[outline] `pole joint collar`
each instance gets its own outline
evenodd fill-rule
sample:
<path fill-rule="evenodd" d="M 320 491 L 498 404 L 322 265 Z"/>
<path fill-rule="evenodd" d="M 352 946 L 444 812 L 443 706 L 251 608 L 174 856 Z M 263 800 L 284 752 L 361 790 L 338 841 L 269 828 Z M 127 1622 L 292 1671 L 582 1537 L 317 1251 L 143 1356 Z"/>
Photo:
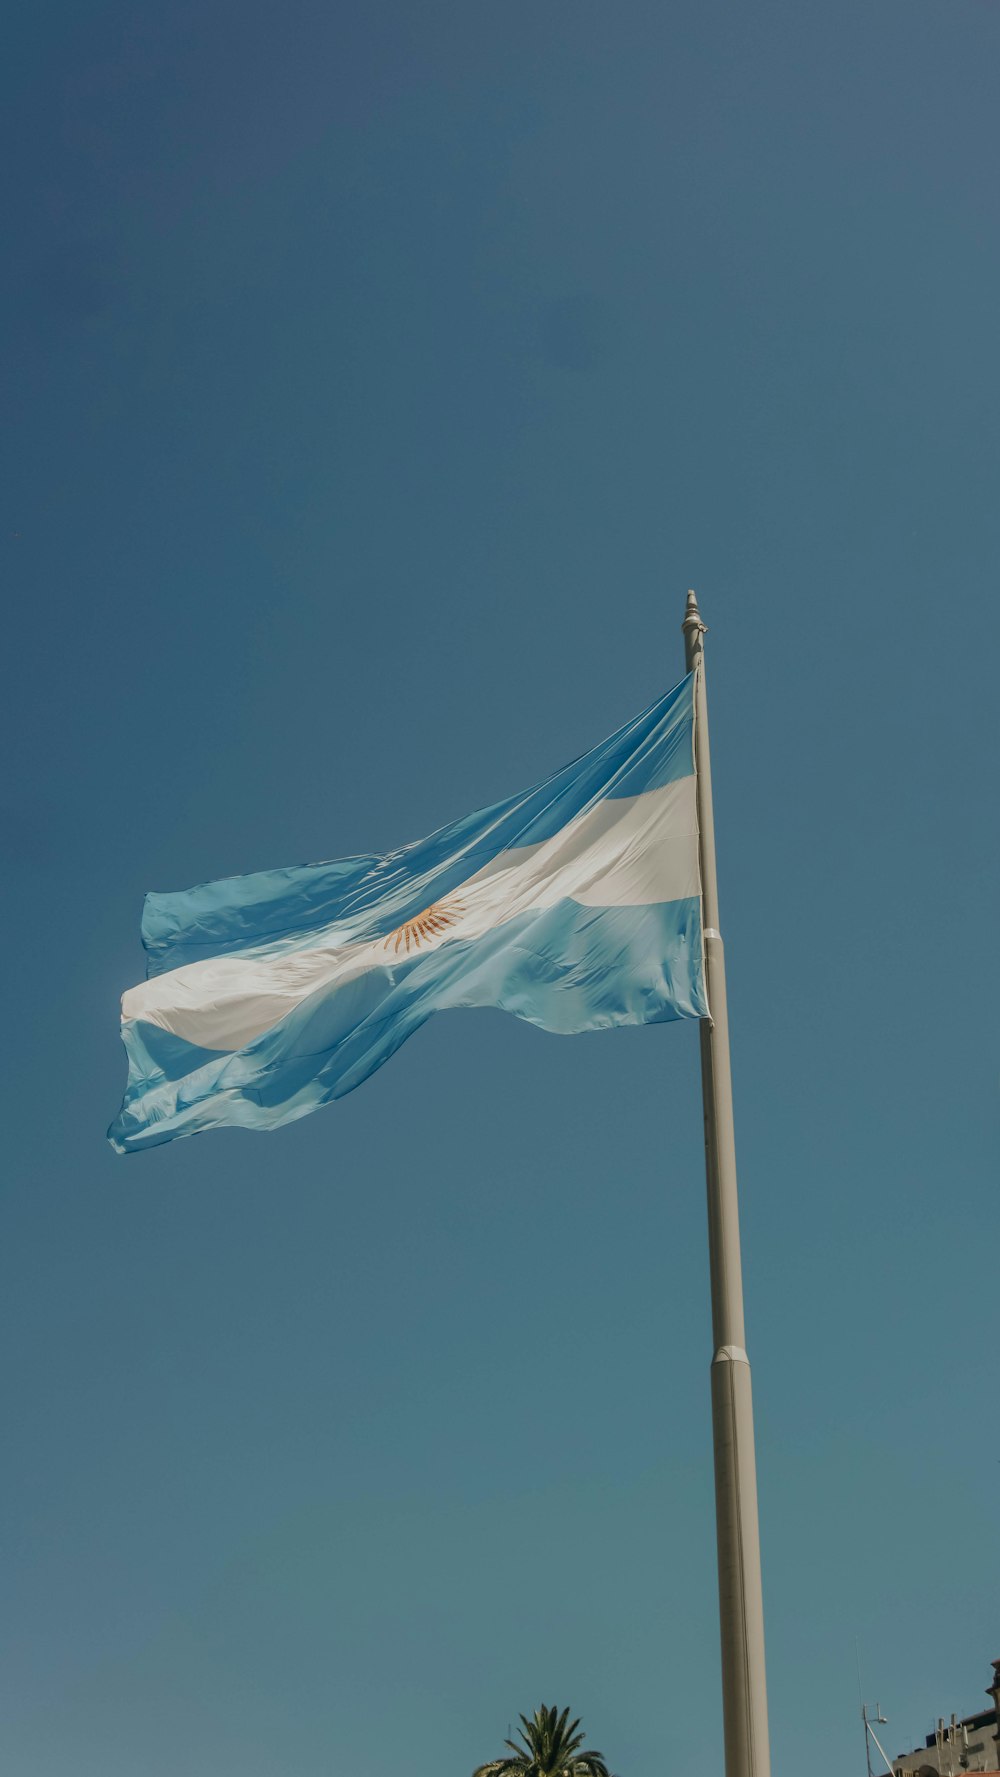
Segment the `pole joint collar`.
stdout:
<path fill-rule="evenodd" d="M 746 1351 L 742 1347 L 734 1345 L 725 1345 L 717 1348 L 712 1361 L 713 1365 L 723 1363 L 741 1363 L 749 1366 L 749 1359 Z"/>

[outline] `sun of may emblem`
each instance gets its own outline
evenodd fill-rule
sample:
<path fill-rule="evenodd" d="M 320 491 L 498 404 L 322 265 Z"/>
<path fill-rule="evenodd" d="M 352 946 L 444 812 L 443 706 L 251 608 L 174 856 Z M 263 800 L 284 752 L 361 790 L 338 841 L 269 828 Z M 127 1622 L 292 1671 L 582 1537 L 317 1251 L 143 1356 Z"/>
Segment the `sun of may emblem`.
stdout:
<path fill-rule="evenodd" d="M 463 903 L 455 898 L 433 904 L 411 921 L 399 927 L 386 938 L 383 948 L 387 950 L 391 947 L 396 955 L 404 945 L 407 953 L 447 931 L 449 927 L 457 923 L 463 911 Z"/>

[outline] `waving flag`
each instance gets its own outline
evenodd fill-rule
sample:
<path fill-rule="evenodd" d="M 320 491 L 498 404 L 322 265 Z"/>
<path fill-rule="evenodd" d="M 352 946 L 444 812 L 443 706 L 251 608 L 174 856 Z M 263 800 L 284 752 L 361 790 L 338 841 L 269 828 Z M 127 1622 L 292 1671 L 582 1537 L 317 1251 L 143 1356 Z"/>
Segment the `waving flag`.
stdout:
<path fill-rule="evenodd" d="M 274 1128 L 347 1093 L 378 1069 L 434 1011 L 457 1007 L 498 1006 L 547 1030 L 566 1033 L 705 1015 L 693 739 L 693 676 L 611 737 L 535 789 L 478 812 L 398 851 L 230 878 L 181 892 L 146 896 L 142 925 L 148 979 L 122 997 L 122 1032 L 130 1066 L 125 1100 L 108 1138 L 118 1152 L 130 1152 L 217 1126 Z"/>

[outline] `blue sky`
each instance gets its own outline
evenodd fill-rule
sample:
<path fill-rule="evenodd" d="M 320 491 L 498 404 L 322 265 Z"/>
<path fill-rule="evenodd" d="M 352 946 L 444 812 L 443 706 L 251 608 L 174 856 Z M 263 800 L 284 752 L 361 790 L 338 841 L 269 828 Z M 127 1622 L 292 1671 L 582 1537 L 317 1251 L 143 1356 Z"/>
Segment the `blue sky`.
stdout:
<path fill-rule="evenodd" d="M 995 755 L 999 11 L 988 4 L 537 5 L 99 4 L 20 9 L 5 50 L 5 779 L 0 806 L 8 988 L 3 1269 L 4 1767 L 18 1777 L 440 1777 L 491 1756 L 519 1710 L 569 1701 L 622 1777 L 721 1764 L 708 1378 L 710 1346 L 696 1033 L 684 1025 L 557 1040 L 492 1012 L 440 1017 L 352 1097 L 269 1138 L 225 1131 L 123 1161 L 103 1141 L 124 1080 L 116 1000 L 141 974 L 141 894 L 248 869 L 392 846 L 541 777 L 625 720 L 681 676 L 683 593 L 694 584 L 707 619 L 722 914 L 728 957 L 750 1350 L 754 1368 L 774 1764 L 834 1777 L 861 1765 L 854 1637 L 895 1752 L 949 1711 L 978 1709 L 997 1645 Z"/>

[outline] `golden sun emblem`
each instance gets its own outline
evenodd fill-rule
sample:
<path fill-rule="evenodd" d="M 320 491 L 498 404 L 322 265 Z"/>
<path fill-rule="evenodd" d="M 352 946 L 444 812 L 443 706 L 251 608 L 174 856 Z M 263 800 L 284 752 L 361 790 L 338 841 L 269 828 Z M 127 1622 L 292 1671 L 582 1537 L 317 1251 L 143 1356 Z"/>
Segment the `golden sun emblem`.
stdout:
<path fill-rule="evenodd" d="M 399 927 L 386 938 L 383 948 L 387 950 L 392 946 L 397 955 L 404 944 L 407 953 L 420 948 L 421 944 L 439 936 L 458 921 L 464 909 L 461 901 L 453 898 L 431 905 L 414 919 Z"/>

